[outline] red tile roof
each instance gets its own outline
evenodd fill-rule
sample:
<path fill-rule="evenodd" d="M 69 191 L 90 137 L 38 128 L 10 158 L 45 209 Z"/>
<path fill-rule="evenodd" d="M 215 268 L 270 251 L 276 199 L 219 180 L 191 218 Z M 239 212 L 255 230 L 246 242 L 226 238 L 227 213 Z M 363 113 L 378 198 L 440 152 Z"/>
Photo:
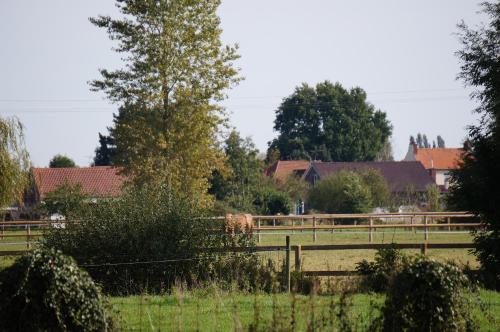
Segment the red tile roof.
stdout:
<path fill-rule="evenodd" d="M 427 187 L 433 184 L 434 182 L 428 172 L 424 168 L 420 162 L 416 161 L 389 161 L 387 162 L 332 162 L 312 163 L 308 173 L 314 171 L 321 179 L 333 173 L 344 169 L 348 170 L 373 169 L 380 171 L 381 175 L 386 179 L 389 189 L 393 192 L 404 192 L 410 185 L 416 192 L 422 192 L 426 191 Z"/>
<path fill-rule="evenodd" d="M 47 194 L 66 182 L 73 184 L 81 184 L 82 188 L 85 193 L 94 197 L 115 197 L 120 195 L 122 186 L 126 178 L 118 173 L 119 169 L 111 166 L 98 166 L 94 167 L 70 168 L 33 168 L 32 170 L 39 195 L 43 199 Z"/>
<path fill-rule="evenodd" d="M 278 180 L 284 181 L 289 176 L 294 173 L 301 175 L 309 168 L 310 161 L 304 160 L 289 160 L 287 161 L 278 161 L 267 169 L 266 168 L 265 174 Z"/>
<path fill-rule="evenodd" d="M 416 148 L 415 159 L 421 162 L 426 169 L 436 169 L 441 170 L 456 169 L 458 166 L 458 160 L 459 160 L 464 149 L 454 148 Z"/>

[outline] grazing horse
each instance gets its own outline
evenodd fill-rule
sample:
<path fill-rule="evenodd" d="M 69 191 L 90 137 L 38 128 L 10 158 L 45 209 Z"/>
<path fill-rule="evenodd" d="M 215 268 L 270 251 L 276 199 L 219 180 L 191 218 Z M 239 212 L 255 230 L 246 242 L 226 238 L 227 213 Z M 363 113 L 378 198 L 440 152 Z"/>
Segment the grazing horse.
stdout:
<path fill-rule="evenodd" d="M 251 236 L 253 227 L 252 215 L 248 214 L 226 214 L 225 219 L 225 233 L 233 235 L 238 232 L 245 233 Z"/>

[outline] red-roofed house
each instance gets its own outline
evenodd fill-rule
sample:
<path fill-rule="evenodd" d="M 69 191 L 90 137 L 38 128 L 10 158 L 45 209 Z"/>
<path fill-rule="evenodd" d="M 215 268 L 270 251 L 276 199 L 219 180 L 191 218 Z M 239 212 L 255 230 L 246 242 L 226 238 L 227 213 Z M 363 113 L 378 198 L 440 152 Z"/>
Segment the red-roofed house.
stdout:
<path fill-rule="evenodd" d="M 276 162 L 265 170 L 265 175 L 271 177 L 276 180 L 281 181 L 285 181 L 289 176 L 293 174 L 301 177 L 308 168 L 310 164 L 310 161 L 304 160 L 287 160 L 285 161 L 278 161 Z"/>
<path fill-rule="evenodd" d="M 66 182 L 72 184 L 80 184 L 84 192 L 91 197 L 96 198 L 116 197 L 120 195 L 122 186 L 127 178 L 118 174 L 118 168 L 107 166 L 95 166 L 97 167 L 53 168 L 33 168 L 32 171 L 34 178 L 36 188 L 35 189 L 37 200 L 42 200 L 49 192 L 53 191 Z"/>
<path fill-rule="evenodd" d="M 404 161 L 419 161 L 429 173 L 433 179 L 435 183 L 443 189 L 447 191 L 449 184 L 449 171 L 458 168 L 458 164 L 464 149 L 456 148 L 418 148 L 416 144 L 410 144 L 407 154 L 404 159 Z"/>

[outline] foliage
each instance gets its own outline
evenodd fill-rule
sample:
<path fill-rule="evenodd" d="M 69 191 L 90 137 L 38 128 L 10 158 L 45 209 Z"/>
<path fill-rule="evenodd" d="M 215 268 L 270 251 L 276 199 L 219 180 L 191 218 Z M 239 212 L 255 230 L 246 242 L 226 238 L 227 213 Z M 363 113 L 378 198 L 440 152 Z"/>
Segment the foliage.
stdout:
<path fill-rule="evenodd" d="M 500 60 L 498 48 L 500 36 L 500 3 L 483 3 L 484 12 L 489 16 L 490 21 L 474 30 L 470 28 L 463 22 L 459 25 L 463 49 L 457 53 L 462 62 L 460 77 L 470 86 L 475 87 L 476 91 L 473 95 L 479 102 L 478 113 L 482 115 L 480 123 L 469 127 L 469 136 L 464 145 L 464 152 L 460 166 L 457 170 L 452 171 L 450 182 L 449 204 L 454 208 L 469 211 L 479 216 L 485 227 L 485 231 L 476 234 L 476 241 L 478 248 L 474 251 L 481 263 L 483 272 L 488 275 L 485 279 L 492 282 L 488 285 L 500 290 L 500 247 L 498 240 L 500 236 L 500 209 L 498 203 L 500 199 L 500 146 Z"/>
<path fill-rule="evenodd" d="M 358 171 L 342 170 L 334 173 L 318 182 L 308 193 L 308 203 L 310 208 L 322 211 L 328 213 L 365 213 L 375 206 L 383 206 L 388 204 L 389 194 L 387 183 L 380 173 L 375 170 L 367 169 Z"/>
<path fill-rule="evenodd" d="M 299 201 L 304 201 L 310 188 L 310 184 L 299 176 L 294 174 L 290 174 L 284 181 L 276 181 L 274 184 L 276 188 L 285 193 L 295 202 Z"/>
<path fill-rule="evenodd" d="M 70 158 L 68 156 L 64 155 L 57 154 L 50 160 L 49 165 L 50 168 L 63 168 L 67 167 L 68 168 L 75 167 L 76 165 L 74 161 Z"/>
<path fill-rule="evenodd" d="M 290 198 L 287 194 L 276 189 L 269 185 L 260 188 L 256 193 L 253 203 L 258 214 L 267 215 L 272 215 L 281 214 L 285 215 L 290 214 L 292 209 L 291 205 Z"/>
<path fill-rule="evenodd" d="M 130 0 L 119 0 L 116 4 L 123 17 L 117 20 L 105 15 L 90 19 L 92 23 L 108 32 L 110 39 L 117 41 L 116 51 L 124 55 L 125 68 L 114 71 L 101 70 L 102 79 L 91 82 L 93 90 L 105 92 L 110 100 L 119 104 L 119 113 L 115 118 L 110 133 L 116 145 L 115 165 L 123 167 L 124 174 L 130 175 L 136 185 L 159 183 L 167 184 L 173 195 L 179 195 L 203 207 L 209 206 L 212 202 L 211 196 L 207 194 L 209 184 L 208 180 L 214 170 L 222 167 L 220 154 L 217 145 L 216 134 L 223 120 L 223 110 L 213 102 L 224 98 L 225 90 L 240 80 L 232 62 L 238 58 L 235 47 L 223 45 L 220 38 L 222 32 L 216 12 L 221 0 L 142 1 Z"/>
<path fill-rule="evenodd" d="M 377 161 L 394 161 L 393 150 L 391 142 L 388 139 L 384 144 L 382 148 L 376 155 L 374 160 Z"/>
<path fill-rule="evenodd" d="M 101 284 L 106 292 L 116 294 L 138 293 L 146 291 L 157 292 L 170 289 L 175 282 L 185 282 L 189 285 L 211 280 L 229 283 L 235 282 L 242 288 L 256 287 L 256 282 L 268 270 L 261 263 L 255 254 L 240 252 L 228 254 L 227 250 L 252 245 L 251 237 L 238 231 L 234 234 L 225 234 L 222 221 L 210 218 L 193 203 L 189 200 L 182 200 L 173 194 L 164 186 L 153 186 L 126 192 L 120 199 L 103 201 L 89 206 L 79 218 L 78 223 L 68 223 L 65 228 L 47 230 L 43 240 L 43 246 L 56 248 L 76 259 L 80 265 L 86 267 L 92 277 Z"/>
<path fill-rule="evenodd" d="M 88 200 L 90 197 L 84 193 L 82 186 L 78 183 L 76 184 L 72 184 L 68 182 L 65 182 L 53 191 L 48 193 L 41 204 L 41 212 L 47 215 L 59 214 L 63 216 L 67 219 L 72 219 L 76 218 L 83 213 L 83 209 L 89 204 Z"/>
<path fill-rule="evenodd" d="M 99 133 L 99 146 L 95 150 L 95 156 L 93 162 L 94 166 L 110 166 L 114 164 L 113 159 L 116 153 L 116 148 L 114 139 L 111 135 L 106 136 Z"/>
<path fill-rule="evenodd" d="M 360 275 L 364 276 L 360 285 L 365 289 L 376 292 L 383 292 L 387 291 L 390 282 L 401 269 L 407 258 L 403 255 L 401 251 L 393 247 L 389 248 L 385 248 L 379 249 L 375 255 L 375 262 L 369 262 L 365 259 L 356 264 L 356 270 Z"/>
<path fill-rule="evenodd" d="M 426 198 L 427 202 L 428 210 L 433 212 L 437 212 L 442 210 L 441 201 L 441 196 L 440 191 L 437 185 L 432 185 L 427 188 L 426 193 Z"/>
<path fill-rule="evenodd" d="M 2 300 L 0 304 L 0 330 L 5 331 L 110 331 L 113 327 L 111 319 L 107 315 L 104 300 L 98 288 L 87 273 L 79 268 L 72 258 L 62 255 L 59 251 L 38 249 L 19 259 L 10 267 L 0 272 L 0 296 Z"/>
<path fill-rule="evenodd" d="M 227 172 L 215 171 L 211 179 L 211 186 L 209 192 L 214 195 L 216 199 L 225 201 L 233 208 L 237 210 L 250 212 L 252 209 L 252 203 L 254 199 L 255 192 L 262 181 L 262 163 L 257 157 L 258 152 L 250 138 L 242 139 L 238 132 L 233 130 L 229 135 L 225 141 L 224 148 L 224 152 L 226 159 L 226 166 Z"/>
<path fill-rule="evenodd" d="M 440 148 L 445 148 L 445 142 L 443 138 L 439 135 L 437 137 L 437 147 Z"/>
<path fill-rule="evenodd" d="M 391 134 L 392 128 L 384 113 L 366 101 L 366 92 L 360 88 L 354 88 L 348 91 L 338 83 L 334 84 L 328 81 L 316 84 L 316 88 L 311 87 L 306 84 L 296 88 L 293 94 L 285 98 L 276 111 L 275 130 L 279 132 L 279 137 L 272 141 L 269 148 L 279 150 L 281 159 L 301 159 L 331 161 L 361 161 L 374 160 L 383 149 Z"/>
<path fill-rule="evenodd" d="M 23 193 L 29 179 L 28 175 L 29 163 L 29 157 L 24 144 L 23 125 L 15 118 L 0 118 L 0 204 L 0 208 L 10 205 L 16 201 L 21 202 Z"/>
<path fill-rule="evenodd" d="M 472 308 L 468 304 L 468 300 L 464 291 L 469 289 L 469 281 L 456 265 L 448 263 L 441 263 L 419 257 L 403 265 L 402 269 L 395 276 L 390 285 L 382 312 L 383 316 L 383 331 L 475 331 L 475 323 L 471 315 Z"/>

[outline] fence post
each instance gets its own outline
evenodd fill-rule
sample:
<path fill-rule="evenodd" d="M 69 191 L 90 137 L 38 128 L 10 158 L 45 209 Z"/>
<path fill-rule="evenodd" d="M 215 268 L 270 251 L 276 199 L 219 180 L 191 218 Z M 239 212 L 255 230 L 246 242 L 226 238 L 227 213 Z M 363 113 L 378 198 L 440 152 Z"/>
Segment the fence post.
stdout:
<path fill-rule="evenodd" d="M 370 228 L 369 229 L 369 242 L 372 243 L 373 241 L 373 218 L 370 218 L 369 221 Z"/>
<path fill-rule="evenodd" d="M 304 226 L 304 219 L 302 216 L 301 221 L 301 227 Z M 300 232 L 303 233 L 303 229 L 301 229 Z"/>
<path fill-rule="evenodd" d="M 421 253 L 422 255 L 426 255 L 427 253 L 427 242 L 426 242 L 422 244 L 421 245 Z"/>
<path fill-rule="evenodd" d="M 286 273 L 286 290 L 289 294 L 291 285 L 290 284 L 291 280 L 290 269 L 290 248 L 290 237 L 288 234 L 286 237 L 286 267 L 285 265 Z"/>
<path fill-rule="evenodd" d="M 334 233 L 335 219 L 332 218 L 332 229 L 331 233 L 333 234 Z"/>
<path fill-rule="evenodd" d="M 293 217 L 291 220 L 292 224 L 292 228 L 294 228 L 295 224 L 295 220 Z M 292 234 L 296 233 L 295 232 L 295 229 L 292 229 Z"/>
<path fill-rule="evenodd" d="M 410 224 L 413 225 L 414 217 L 412 217 L 414 216 L 410 217 Z M 416 228 L 412 226 L 411 229 L 413 232 L 414 233 L 416 233 Z"/>
<path fill-rule="evenodd" d="M 30 229 L 30 225 L 27 225 L 27 229 L 26 227 L 27 233 L 27 249 L 30 249 L 30 236 L 31 234 Z"/>
<path fill-rule="evenodd" d="M 295 264 L 295 271 L 300 271 L 301 269 L 301 245 L 296 245 L 295 247 L 294 245 L 295 254 L 294 252 Z"/>
<path fill-rule="evenodd" d="M 450 226 L 451 220 L 450 219 L 452 218 L 448 217 L 447 220 L 448 226 L 449 224 Z M 450 232 L 451 231 L 451 227 L 449 226 L 448 227 L 448 231 Z"/>
<path fill-rule="evenodd" d="M 317 217 L 313 216 L 313 242 L 316 242 L 317 237 L 316 228 L 316 218 Z"/>
<path fill-rule="evenodd" d="M 259 217 L 258 219 L 258 228 L 257 226 L 258 230 L 257 233 L 258 235 L 257 240 L 259 244 L 261 241 L 261 231 L 260 233 L 261 221 Z"/>
<path fill-rule="evenodd" d="M 425 233 L 425 240 L 427 241 L 429 238 L 429 234 L 427 224 L 428 226 L 428 220 L 427 216 L 424 216 L 424 223 L 426 226 L 424 231 Z"/>
<path fill-rule="evenodd" d="M 277 226 L 276 225 L 276 219 L 273 218 L 273 227 Z"/>

